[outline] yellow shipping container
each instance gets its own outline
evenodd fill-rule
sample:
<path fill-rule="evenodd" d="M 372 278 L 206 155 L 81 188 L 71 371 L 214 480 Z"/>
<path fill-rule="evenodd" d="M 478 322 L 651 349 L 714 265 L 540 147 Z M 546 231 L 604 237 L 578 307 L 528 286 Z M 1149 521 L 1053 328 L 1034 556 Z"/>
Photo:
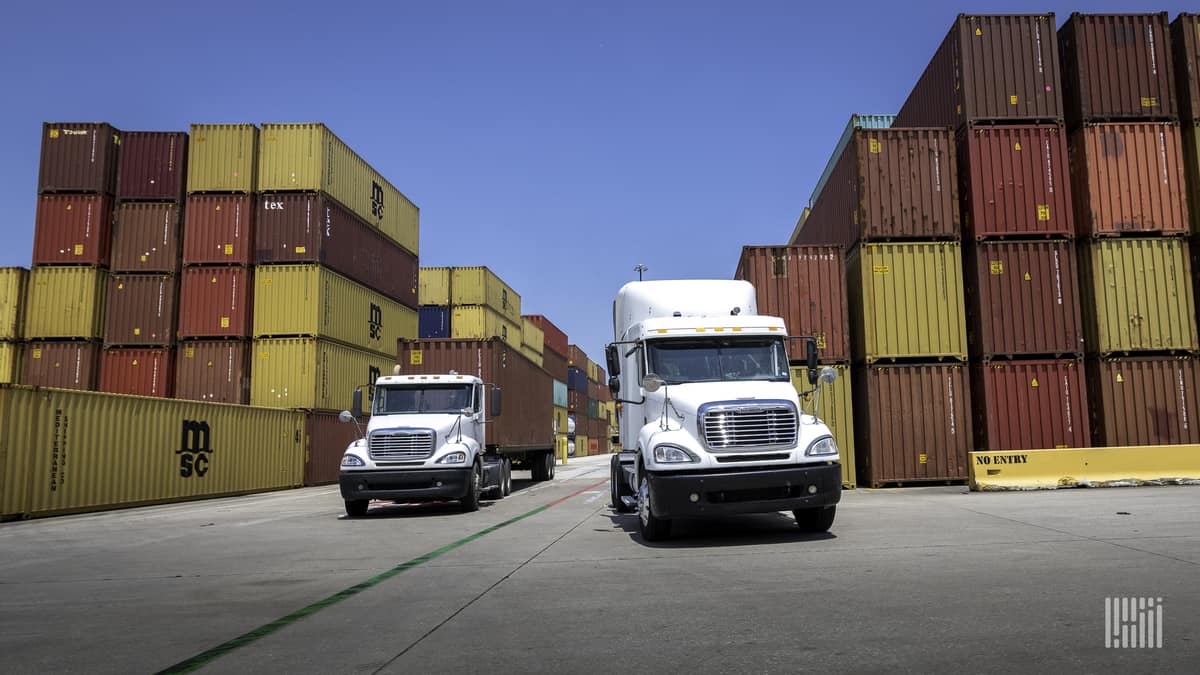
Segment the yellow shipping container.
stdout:
<path fill-rule="evenodd" d="M 0 515 L 7 517 L 49 515 L 238 494 L 301 486 L 303 482 L 305 421 L 303 413 L 223 404 L 6 385 L 0 387 L 0 411 L 6 423 L 0 427 Z"/>
<path fill-rule="evenodd" d="M 522 345 L 528 347 L 531 351 L 540 355 L 544 353 L 544 331 L 536 324 L 526 317 L 521 317 L 522 331 Z"/>
<path fill-rule="evenodd" d="M 823 385 L 818 411 L 818 417 L 829 426 L 840 452 L 842 467 L 842 482 L 844 488 L 853 488 L 857 485 L 854 433 L 853 402 L 850 367 L 845 365 L 831 365 L 839 375 L 834 383 Z M 814 388 L 808 383 L 806 366 L 791 368 L 791 377 L 793 385 L 799 394 Z M 813 412 L 814 395 L 801 396 L 802 408 L 807 415 Z"/>
<path fill-rule="evenodd" d="M 263 265 L 256 268 L 255 279 L 253 337 L 310 336 L 323 337 L 384 354 L 395 355 L 399 339 L 416 339 L 418 319 L 416 311 L 318 265 Z"/>
<path fill-rule="evenodd" d="M 526 345 L 522 345 L 520 348 L 520 352 L 527 358 L 534 363 L 540 368 L 544 367 L 544 359 L 543 354 L 533 351 Z"/>
<path fill-rule="evenodd" d="M 392 240 L 414 254 L 418 254 L 419 210 L 412 202 L 322 123 L 300 124 L 263 124 L 259 155 L 257 184 L 259 191 L 323 191 Z"/>
<path fill-rule="evenodd" d="M 1194 351 L 1199 349 L 1188 246 L 1186 240 L 1173 238 L 1111 238 L 1081 244 L 1079 259 L 1080 288 L 1086 348 L 1089 353 L 1105 355 L 1124 352 L 1169 350 Z"/>
<path fill-rule="evenodd" d="M 847 258 L 847 270 L 854 359 L 871 363 L 886 359 L 939 358 L 967 360 L 967 346 L 961 248 L 958 242 L 863 243 Z"/>
<path fill-rule="evenodd" d="M 485 339 L 498 336 L 511 345 L 520 345 L 520 326 L 489 307 L 481 306 L 456 306 L 452 308 L 451 327 L 451 337 L 462 339 Z"/>
<path fill-rule="evenodd" d="M 5 341 L 0 343 L 0 384 L 13 384 L 19 382 L 23 351 L 23 343 Z"/>
<path fill-rule="evenodd" d="M 587 365 L 587 376 L 590 381 L 595 382 L 599 382 L 599 366 L 593 361 L 588 358 Z"/>
<path fill-rule="evenodd" d="M 24 306 L 29 270 L 24 268 L 16 267 L 0 268 L 0 340 L 19 340 L 23 338 L 24 322 Z"/>
<path fill-rule="evenodd" d="M 450 277 L 451 267 L 421 267 L 419 271 L 419 280 L 418 301 L 420 305 L 450 306 Z"/>
<path fill-rule="evenodd" d="M 520 296 L 487 267 L 456 267 L 451 270 L 450 292 L 452 305 L 486 305 L 499 312 L 520 328 L 521 315 Z"/>
<path fill-rule="evenodd" d="M 563 434 L 568 433 L 568 410 L 564 407 L 555 406 L 553 409 L 553 420 L 555 432 Z"/>
<path fill-rule="evenodd" d="M 574 442 L 575 444 L 575 457 L 585 457 L 589 456 L 589 441 L 588 437 L 576 434 Z"/>
<path fill-rule="evenodd" d="M 255 172 L 257 165 L 259 130 L 254 124 L 192 124 L 190 128 L 187 174 L 187 192 L 226 192 L 249 193 L 255 191 Z"/>
<path fill-rule="evenodd" d="M 395 356 L 386 356 L 325 340 L 310 338 L 279 338 L 253 340 L 253 363 L 251 369 L 251 405 L 278 408 L 345 410 L 350 408 L 354 389 L 366 385 L 372 385 L 381 374 L 390 374 L 395 364 Z M 364 408 L 368 399 L 364 396 Z"/>
<path fill-rule="evenodd" d="M 70 338 L 85 339 L 98 339 L 102 337 L 105 324 L 105 314 L 108 274 L 105 270 L 91 267 L 71 267 L 45 266 L 34 268 L 30 273 L 26 297 L 25 335 L 29 339 Z"/>

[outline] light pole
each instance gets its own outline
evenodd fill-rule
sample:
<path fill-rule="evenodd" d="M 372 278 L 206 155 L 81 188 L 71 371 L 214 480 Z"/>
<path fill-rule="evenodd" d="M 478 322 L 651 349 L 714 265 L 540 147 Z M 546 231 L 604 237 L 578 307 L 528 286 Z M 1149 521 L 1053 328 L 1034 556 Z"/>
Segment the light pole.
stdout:
<path fill-rule="evenodd" d="M 638 263 L 633 269 L 639 274 L 639 281 L 643 281 L 643 273 L 649 269 L 646 265 Z"/>

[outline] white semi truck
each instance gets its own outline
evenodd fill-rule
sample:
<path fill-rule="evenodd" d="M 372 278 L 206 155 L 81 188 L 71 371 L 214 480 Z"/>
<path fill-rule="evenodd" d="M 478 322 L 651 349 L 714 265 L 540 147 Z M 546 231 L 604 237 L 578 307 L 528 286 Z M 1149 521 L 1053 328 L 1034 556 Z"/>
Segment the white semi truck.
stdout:
<path fill-rule="evenodd" d="M 622 450 L 611 462 L 612 505 L 619 512 L 637 511 L 640 535 L 649 542 L 669 538 L 673 519 L 733 514 L 791 511 L 801 529 L 819 533 L 831 528 L 841 493 L 840 454 L 828 427 L 818 418 L 819 394 L 810 415 L 802 410 L 798 394 L 791 382 L 783 319 L 757 315 L 755 287 L 744 281 L 708 280 L 667 280 L 631 282 L 620 288 L 613 305 L 614 341 L 605 348 L 610 388 L 619 404 L 619 437 Z M 832 382 L 837 374 L 829 367 L 817 373 L 816 340 L 807 341 L 808 383 Z"/>

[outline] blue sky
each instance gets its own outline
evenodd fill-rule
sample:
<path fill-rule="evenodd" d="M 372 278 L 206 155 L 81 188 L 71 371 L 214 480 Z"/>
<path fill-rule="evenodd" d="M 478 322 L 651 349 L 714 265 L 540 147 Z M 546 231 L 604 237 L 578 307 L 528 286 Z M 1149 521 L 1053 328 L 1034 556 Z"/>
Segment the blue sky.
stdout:
<path fill-rule="evenodd" d="M 1056 12 L 1060 25 L 1071 12 L 1197 11 L 1184 3 L 1098 2 L 913 3 L 861 0 L 847 4 L 776 0 L 664 2 L 651 0 L 545 1 L 338 2 L 80 2 L 65 0 L 48 5 L 20 2 L 6 5 L 0 67 L 5 103 L 0 110 L 0 266 L 30 266 L 40 133 L 42 121 L 106 121 L 126 130 L 186 130 L 189 123 L 323 121 L 421 208 L 420 258 L 425 266 L 487 265 L 522 295 L 523 312 L 546 314 L 597 362 L 611 333 L 611 300 L 639 262 L 649 266 L 648 278 L 730 278 L 743 245 L 785 243 L 850 113 L 895 113 L 959 12 Z"/>

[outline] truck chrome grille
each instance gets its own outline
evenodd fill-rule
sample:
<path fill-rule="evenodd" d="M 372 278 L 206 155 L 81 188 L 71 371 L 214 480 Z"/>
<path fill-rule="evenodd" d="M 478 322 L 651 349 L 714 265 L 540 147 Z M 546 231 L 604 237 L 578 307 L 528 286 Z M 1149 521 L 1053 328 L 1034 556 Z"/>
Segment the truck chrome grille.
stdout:
<path fill-rule="evenodd" d="M 707 448 L 714 451 L 731 450 L 775 450 L 783 448 L 791 448 L 796 445 L 798 429 L 798 415 L 795 408 L 786 401 L 751 403 L 709 403 L 700 409 L 700 430 Z"/>
<path fill-rule="evenodd" d="M 405 461 L 429 459 L 434 451 L 434 432 L 429 429 L 386 429 L 373 432 L 368 436 L 368 448 L 370 459 L 377 461 Z"/>

